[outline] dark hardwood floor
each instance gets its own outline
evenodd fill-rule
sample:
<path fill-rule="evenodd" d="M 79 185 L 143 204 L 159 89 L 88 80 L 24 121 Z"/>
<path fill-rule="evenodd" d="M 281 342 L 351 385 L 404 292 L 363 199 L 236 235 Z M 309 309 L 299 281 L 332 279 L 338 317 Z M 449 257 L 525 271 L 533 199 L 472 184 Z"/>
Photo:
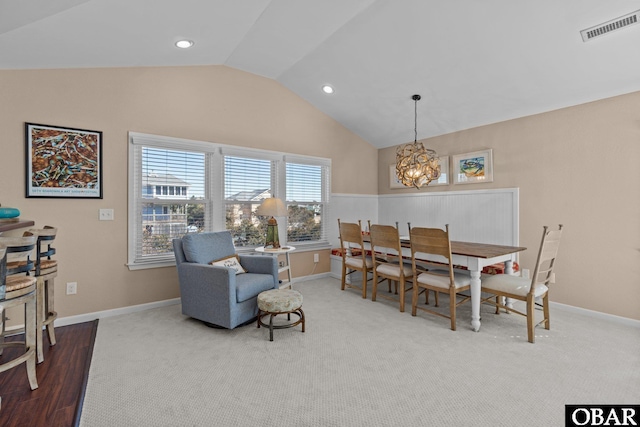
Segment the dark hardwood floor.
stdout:
<path fill-rule="evenodd" d="M 30 391 L 25 365 L 20 365 L 0 374 L 0 395 L 2 399 L 0 414 L 0 427 L 29 426 L 65 427 L 76 426 L 79 422 L 98 321 L 94 321 L 55 328 L 57 345 L 49 347 L 45 331 L 44 362 L 37 366 L 38 389 Z M 7 348 L 0 357 L 0 361 L 19 353 L 19 349 Z M 22 339 L 21 336 L 7 337 L 7 341 Z"/>

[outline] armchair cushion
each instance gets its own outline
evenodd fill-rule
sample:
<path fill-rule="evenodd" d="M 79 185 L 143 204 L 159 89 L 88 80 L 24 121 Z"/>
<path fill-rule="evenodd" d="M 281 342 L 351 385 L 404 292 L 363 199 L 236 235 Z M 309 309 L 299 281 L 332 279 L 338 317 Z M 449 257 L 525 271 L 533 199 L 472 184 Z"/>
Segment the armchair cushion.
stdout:
<path fill-rule="evenodd" d="M 228 257 L 208 263 L 214 266 L 219 266 L 231 268 L 235 270 L 235 275 L 240 274 L 248 272 L 242 267 L 239 261 L 237 255 L 233 255 Z"/>
<path fill-rule="evenodd" d="M 240 303 L 252 298 L 255 299 L 258 294 L 266 290 L 274 289 L 274 281 L 273 276 L 266 274 L 258 274 L 246 273 L 248 274 L 236 275 L 236 299 L 238 303 Z"/>

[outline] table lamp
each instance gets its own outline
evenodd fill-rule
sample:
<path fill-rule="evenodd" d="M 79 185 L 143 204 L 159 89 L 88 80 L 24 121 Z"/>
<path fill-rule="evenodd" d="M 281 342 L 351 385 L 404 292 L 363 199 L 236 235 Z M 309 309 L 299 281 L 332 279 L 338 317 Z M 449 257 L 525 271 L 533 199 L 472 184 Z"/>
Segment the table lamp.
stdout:
<path fill-rule="evenodd" d="M 287 216 L 287 210 L 282 200 L 278 198 L 273 197 L 265 199 L 256 211 L 256 214 L 262 216 L 268 216 L 272 217 L 268 220 L 267 227 L 267 232 L 266 234 L 265 249 L 270 247 L 276 249 L 280 248 L 278 232 L 278 225 L 275 216 Z"/>

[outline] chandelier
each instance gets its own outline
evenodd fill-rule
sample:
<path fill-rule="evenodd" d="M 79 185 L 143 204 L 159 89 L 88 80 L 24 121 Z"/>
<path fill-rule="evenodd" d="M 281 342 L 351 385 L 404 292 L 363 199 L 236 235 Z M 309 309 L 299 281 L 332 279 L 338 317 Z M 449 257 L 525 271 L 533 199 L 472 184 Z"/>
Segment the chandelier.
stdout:
<path fill-rule="evenodd" d="M 414 143 L 410 143 L 399 146 L 396 151 L 396 176 L 404 186 L 420 189 L 422 185 L 428 185 L 431 181 L 436 180 L 440 177 L 440 171 L 439 158 L 434 150 L 425 148 L 422 142 L 417 142 L 417 102 L 422 98 L 418 94 L 411 96 L 415 103 L 415 109 Z"/>

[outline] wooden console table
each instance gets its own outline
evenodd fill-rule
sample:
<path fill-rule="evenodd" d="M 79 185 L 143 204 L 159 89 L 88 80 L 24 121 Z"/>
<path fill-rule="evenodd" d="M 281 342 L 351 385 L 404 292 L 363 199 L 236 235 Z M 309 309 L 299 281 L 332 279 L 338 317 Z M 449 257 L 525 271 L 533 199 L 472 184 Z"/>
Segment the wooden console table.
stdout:
<path fill-rule="evenodd" d="M 1 222 L 0 223 L 0 233 L 16 229 L 30 227 L 34 225 L 36 223 L 32 220 L 17 220 L 19 221 Z"/>

